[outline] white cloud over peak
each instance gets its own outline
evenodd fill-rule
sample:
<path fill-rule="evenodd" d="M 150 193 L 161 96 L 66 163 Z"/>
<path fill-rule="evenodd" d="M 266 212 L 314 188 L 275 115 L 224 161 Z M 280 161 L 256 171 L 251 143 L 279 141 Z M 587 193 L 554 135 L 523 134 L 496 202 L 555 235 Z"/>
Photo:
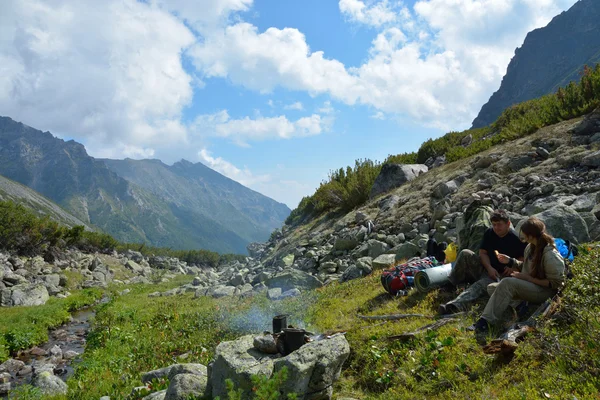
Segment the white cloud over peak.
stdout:
<path fill-rule="evenodd" d="M 241 169 L 235 166 L 235 165 L 220 157 L 214 157 L 205 147 L 198 152 L 198 156 L 201 161 L 209 167 L 234 180 L 246 186 L 252 186 L 261 183 L 269 182 L 271 179 L 270 175 L 254 175 L 249 169 L 245 167 Z"/>
<path fill-rule="evenodd" d="M 561 10 L 573 4 L 575 0 L 420 0 L 410 10 L 399 2 L 377 1 L 339 0 L 340 11 L 353 20 L 380 27 L 380 32 L 373 41 L 366 60 L 361 66 L 351 68 L 334 59 L 327 58 L 323 52 L 311 50 L 303 33 L 293 28 L 270 28 L 262 32 L 249 23 L 242 22 L 227 26 L 194 46 L 190 51 L 196 67 L 204 76 L 227 78 L 235 84 L 263 93 L 268 93 L 279 87 L 297 91 L 305 91 L 312 95 L 324 94 L 350 105 L 358 103 L 374 107 L 379 111 L 407 117 L 418 123 L 443 129 L 466 127 L 481 106 L 497 88 L 515 48 L 521 44 L 527 32 L 545 24 Z M 386 15 L 376 19 L 367 15 Z"/>
<path fill-rule="evenodd" d="M 180 53 L 194 42 L 194 35 L 173 15 L 134 0 L 78 1 L 57 0 L 52 2 L 33 0 L 3 1 L 0 5 L 0 113 L 42 129 L 49 129 L 58 134 L 84 139 L 89 143 L 123 149 L 125 154 L 152 153 L 152 148 L 174 140 L 181 142 L 186 140 L 186 130 L 180 121 L 182 109 L 192 101 L 192 78 L 183 70 Z"/>
<path fill-rule="evenodd" d="M 398 18 L 396 13 L 387 0 L 380 1 L 378 2 L 370 1 L 369 4 L 359 0 L 339 0 L 339 7 L 342 14 L 351 21 L 373 26 L 377 27 L 394 21 Z"/>
<path fill-rule="evenodd" d="M 254 119 L 247 117 L 236 119 L 231 118 L 226 110 L 221 111 L 213 114 L 199 115 L 193 123 L 193 130 L 208 135 L 232 139 L 234 143 L 247 147 L 249 141 L 258 141 L 270 139 L 290 139 L 296 137 L 304 137 L 318 135 L 327 130 L 332 122 L 330 118 L 315 114 L 301 118 L 295 121 L 290 121 L 286 116 L 270 117 L 258 117 Z"/>

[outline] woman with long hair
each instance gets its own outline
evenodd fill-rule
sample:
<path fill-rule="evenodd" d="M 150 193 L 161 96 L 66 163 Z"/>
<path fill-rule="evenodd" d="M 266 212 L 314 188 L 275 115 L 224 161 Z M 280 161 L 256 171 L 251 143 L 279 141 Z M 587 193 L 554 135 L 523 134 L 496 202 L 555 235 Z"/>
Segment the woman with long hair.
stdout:
<path fill-rule="evenodd" d="M 468 329 L 478 331 L 487 331 L 490 324 L 495 324 L 501 321 L 502 315 L 513 301 L 526 301 L 534 303 L 541 303 L 555 295 L 564 283 L 564 271 L 565 267 L 563 259 L 555 247 L 553 237 L 548 234 L 544 223 L 536 217 L 531 217 L 521 226 L 521 239 L 529 243 L 525 250 L 524 261 L 518 261 L 499 253 L 498 258 L 501 263 L 513 266 L 511 277 L 503 279 L 498 283 L 488 284 L 488 291 L 491 295 L 480 319 Z"/>

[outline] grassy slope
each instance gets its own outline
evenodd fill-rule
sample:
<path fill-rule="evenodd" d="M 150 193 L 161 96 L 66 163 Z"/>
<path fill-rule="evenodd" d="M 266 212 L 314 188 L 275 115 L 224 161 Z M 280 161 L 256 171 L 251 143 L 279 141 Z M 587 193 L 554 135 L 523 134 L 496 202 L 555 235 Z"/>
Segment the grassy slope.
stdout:
<path fill-rule="evenodd" d="M 102 395 L 125 399 L 132 388 L 141 384 L 141 372 L 183 361 L 179 355 L 186 354 L 185 362 L 208 363 L 219 341 L 228 340 L 247 332 L 259 332 L 268 328 L 272 316 L 283 312 L 292 314 L 291 323 L 319 332 L 345 330 L 352 352 L 335 387 L 334 397 L 352 397 L 364 399 L 465 398 L 499 398 L 506 399 L 561 398 L 596 399 L 600 390 L 600 321 L 600 293 L 596 290 L 600 283 L 600 246 L 591 247 L 578 258 L 573 268 L 576 277 L 569 282 L 557 316 L 543 323 L 539 331 L 529 336 L 520 346 L 512 359 L 485 355 L 473 334 L 464 330 L 476 317 L 481 305 L 476 306 L 471 314 L 438 330 L 406 343 L 385 340 L 389 336 L 408 331 L 431 322 L 429 318 L 414 318 L 395 322 L 365 321 L 357 318 L 358 314 L 420 313 L 433 316 L 439 303 L 454 294 L 437 290 L 424 295 L 415 292 L 406 297 L 393 298 L 385 294 L 378 281 L 377 271 L 369 277 L 326 287 L 283 302 L 269 302 L 263 295 L 252 299 L 194 299 L 191 295 L 150 299 L 148 293 L 177 286 L 192 278 L 183 276 L 176 281 L 158 286 L 135 286 L 130 294 L 116 298 L 99 310 L 93 330 L 88 339 L 88 348 L 74 378 L 69 381 L 69 399 L 96 399 Z M 24 399 L 41 397 L 22 389 L 18 394 Z"/>

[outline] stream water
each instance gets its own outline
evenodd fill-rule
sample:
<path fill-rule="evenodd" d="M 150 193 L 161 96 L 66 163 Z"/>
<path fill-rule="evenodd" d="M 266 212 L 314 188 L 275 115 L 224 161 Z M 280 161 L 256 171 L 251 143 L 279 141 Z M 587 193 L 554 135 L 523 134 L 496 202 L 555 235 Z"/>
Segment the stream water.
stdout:
<path fill-rule="evenodd" d="M 87 308 L 73 313 L 71 321 L 49 332 L 49 340 L 44 344 L 25 351 L 20 351 L 14 359 L 21 361 L 25 363 L 25 367 L 17 372 L 11 372 L 11 386 L 13 390 L 17 387 L 31 382 L 32 378 L 32 368 L 34 364 L 52 364 L 57 365 L 53 372 L 65 382 L 74 372 L 74 367 L 78 361 L 79 357 L 85 350 L 86 337 L 89 331 L 90 324 L 89 320 L 95 315 L 95 311 L 91 308 Z M 57 345 L 62 351 L 62 357 L 53 355 L 51 351 Z"/>

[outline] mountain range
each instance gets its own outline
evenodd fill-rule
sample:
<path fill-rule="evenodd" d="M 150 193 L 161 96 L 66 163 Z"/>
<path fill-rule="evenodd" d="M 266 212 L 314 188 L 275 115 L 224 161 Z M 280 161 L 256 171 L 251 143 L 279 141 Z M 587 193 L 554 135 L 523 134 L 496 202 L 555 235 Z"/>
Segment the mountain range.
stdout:
<path fill-rule="evenodd" d="M 40 131 L 6 117 L 0 117 L 0 175 L 25 185 L 53 201 L 86 225 L 98 228 L 125 242 L 134 242 L 179 249 L 206 249 L 220 252 L 245 253 L 245 247 L 249 242 L 266 240 L 273 229 L 281 225 L 289 213 L 289 208 L 234 181 L 199 163 L 194 164 L 183 160 L 170 167 L 157 160 L 100 160 L 88 155 L 83 145 L 72 140 L 67 141 L 54 137 L 51 133 Z"/>
<path fill-rule="evenodd" d="M 585 65 L 593 66 L 600 61 L 600 0 L 580 0 L 568 10 L 553 18 L 547 26 L 529 32 L 521 48 L 516 49 L 515 54 L 509 65 L 500 87 L 483 107 L 473 122 L 473 129 L 489 125 L 499 117 L 503 110 L 512 105 L 551 93 L 573 81 L 578 81 Z"/>

